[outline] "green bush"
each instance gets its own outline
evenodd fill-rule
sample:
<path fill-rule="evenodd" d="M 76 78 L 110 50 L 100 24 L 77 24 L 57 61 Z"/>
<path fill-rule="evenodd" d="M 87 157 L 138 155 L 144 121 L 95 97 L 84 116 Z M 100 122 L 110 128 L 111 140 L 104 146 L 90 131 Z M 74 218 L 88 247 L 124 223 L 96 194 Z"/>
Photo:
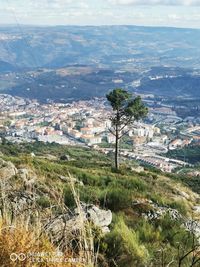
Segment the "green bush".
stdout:
<path fill-rule="evenodd" d="M 180 201 L 175 201 L 171 203 L 170 202 L 169 206 L 174 209 L 178 210 L 182 215 L 186 215 L 187 213 L 187 209 L 183 201 L 182 202 Z"/>
<path fill-rule="evenodd" d="M 37 198 L 37 204 L 43 208 L 47 208 L 50 207 L 50 202 L 49 198 L 45 196 L 41 196 L 38 200 Z"/>
<path fill-rule="evenodd" d="M 118 187 L 114 187 L 112 188 L 108 188 L 108 190 L 104 192 L 104 193 L 101 198 L 101 204 L 106 206 L 108 208 L 115 212 L 126 209 L 126 208 L 130 208 L 132 204 L 132 195 L 130 190 L 123 188 Z"/>
<path fill-rule="evenodd" d="M 72 193 L 70 188 L 69 187 L 65 187 L 64 190 L 64 201 L 65 205 L 69 208 L 73 208 L 75 205 L 75 201 Z"/>
<path fill-rule="evenodd" d="M 147 187 L 145 183 L 145 182 L 140 179 L 134 178 L 126 178 L 119 180 L 119 184 L 120 184 L 125 188 L 131 190 L 133 190 L 139 192 L 143 192 L 143 193 L 145 192 Z"/>
<path fill-rule="evenodd" d="M 97 204 L 98 205 L 100 201 L 101 190 L 97 187 L 87 186 L 83 186 L 85 187 L 80 188 L 79 194 L 80 192 L 80 198 L 82 202 L 89 203 Z"/>
<path fill-rule="evenodd" d="M 154 229 L 156 228 L 149 222 L 145 220 L 142 220 L 137 226 L 137 232 L 139 236 L 141 241 L 144 243 L 150 243 L 154 246 L 156 243 L 160 241 L 160 233 L 158 229 Z"/>
<path fill-rule="evenodd" d="M 117 221 L 113 229 L 110 234 L 107 235 L 106 240 L 107 245 L 108 243 L 107 253 L 107 257 L 110 259 L 115 259 L 113 260 L 115 261 L 111 262 L 109 266 L 130 267 L 142 267 L 147 266 L 148 261 L 149 259 L 149 255 L 147 250 L 144 245 L 143 246 L 140 242 L 139 237 L 136 232 L 128 227 L 125 223 L 122 217 L 120 216 L 121 217 L 117 217 Z M 115 265 L 112 263 L 115 262 Z"/>

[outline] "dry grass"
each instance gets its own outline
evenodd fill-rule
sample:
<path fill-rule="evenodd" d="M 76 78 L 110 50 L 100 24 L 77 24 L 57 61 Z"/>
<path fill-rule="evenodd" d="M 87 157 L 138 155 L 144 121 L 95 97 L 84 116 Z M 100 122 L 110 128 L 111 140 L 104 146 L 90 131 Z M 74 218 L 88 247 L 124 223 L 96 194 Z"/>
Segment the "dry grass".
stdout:
<path fill-rule="evenodd" d="M 64 254 L 64 255 L 58 253 L 56 249 L 48 239 L 45 235 L 37 234 L 39 233 L 38 229 L 33 228 L 28 230 L 23 227 L 23 222 L 19 222 L 14 225 L 10 226 L 5 220 L 1 220 L 0 223 L 0 266 L 3 267 L 86 267 L 85 265 L 76 263 L 68 263 L 72 258 L 72 256 Z M 18 260 L 12 261 L 10 257 L 14 253 L 18 255 L 22 254 L 26 255 L 26 259 L 22 261 Z M 42 257 L 36 253 L 48 253 L 48 256 L 43 255 Z M 48 258 L 52 258 L 58 262 L 49 261 Z M 35 255 L 31 258 L 30 254 Z M 59 259 L 61 262 L 60 264 Z"/>
<path fill-rule="evenodd" d="M 10 225 L 5 221 L 2 220 L 0 223 L 0 267 L 13 267 L 24 266 L 22 267 L 49 266 L 56 267 L 59 265 L 51 264 L 51 265 L 46 262 L 42 263 L 35 263 L 31 261 L 31 260 L 27 258 L 23 261 L 15 260 L 17 261 L 11 261 L 10 256 L 13 252 L 19 255 L 21 253 L 27 255 L 30 253 L 45 252 L 54 253 L 55 249 L 45 236 L 40 236 L 39 238 L 38 233 L 38 228 L 36 232 L 35 229 L 30 229 L 28 230 L 23 227 L 23 223 L 18 223 L 14 225 Z"/>
<path fill-rule="evenodd" d="M 0 267 L 94 267 L 96 262 L 96 258 L 94 254 L 93 242 L 93 238 L 90 227 L 89 232 L 83 218 L 79 196 L 76 192 L 73 182 L 71 184 L 71 189 L 80 215 L 79 219 L 81 223 L 81 227 L 78 239 L 78 251 L 73 251 L 73 245 L 69 243 L 69 247 L 65 249 L 62 253 L 58 250 L 59 244 L 57 248 L 49 237 L 45 233 L 44 225 L 41 223 L 42 219 L 41 214 L 37 213 L 31 215 L 35 217 L 34 222 L 30 222 L 30 214 L 22 213 L 17 216 L 13 219 L 10 212 L 7 197 L 4 190 L 1 190 L 3 211 L 0 217 Z M 18 258 L 20 254 L 22 258 Z"/>

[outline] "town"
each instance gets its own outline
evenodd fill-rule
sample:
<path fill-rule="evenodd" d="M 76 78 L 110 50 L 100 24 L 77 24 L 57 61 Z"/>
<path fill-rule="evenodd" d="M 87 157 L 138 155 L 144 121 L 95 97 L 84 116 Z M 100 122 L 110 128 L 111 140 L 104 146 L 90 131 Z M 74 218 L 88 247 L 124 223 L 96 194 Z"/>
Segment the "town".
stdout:
<path fill-rule="evenodd" d="M 57 103 L 51 102 L 43 104 L 38 102 L 37 100 L 33 100 L 2 94 L 0 96 L 0 130 L 1 136 L 14 143 L 18 143 L 39 141 L 47 143 L 57 143 L 62 145 L 83 146 L 91 147 L 106 154 L 114 151 L 115 136 L 111 134 L 110 130 L 112 126 L 110 121 L 111 109 L 105 98 L 96 98 L 86 101 L 80 101 L 68 103 Z M 157 107 L 150 105 L 148 117 L 143 121 L 136 122 L 126 129 L 127 134 L 121 142 L 120 155 L 123 158 L 127 158 L 136 160 L 142 164 L 144 163 L 166 172 L 171 172 L 176 169 L 191 165 L 184 161 L 169 158 L 165 155 L 168 151 L 186 147 L 192 143 L 199 144 L 200 140 L 200 118 L 194 118 L 188 117 L 183 119 L 177 116 L 175 111 L 170 107 L 163 106 Z M 142 95 L 143 100 L 148 103 L 147 97 Z"/>

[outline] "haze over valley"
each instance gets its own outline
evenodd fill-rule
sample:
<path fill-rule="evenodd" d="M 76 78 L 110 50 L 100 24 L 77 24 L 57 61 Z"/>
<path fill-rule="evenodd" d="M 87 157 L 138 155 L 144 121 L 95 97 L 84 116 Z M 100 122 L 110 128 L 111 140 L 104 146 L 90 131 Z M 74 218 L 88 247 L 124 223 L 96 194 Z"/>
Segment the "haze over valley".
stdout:
<path fill-rule="evenodd" d="M 0 28 L 0 76 L 1 80 L 0 87 L 1 92 L 19 96 L 34 98 L 43 101 L 47 99 L 67 101 L 71 99 L 77 100 L 82 98 L 87 99 L 94 97 L 104 96 L 106 92 L 114 87 L 124 87 L 133 92 L 151 94 L 158 96 L 173 97 L 181 96 L 187 98 L 200 97 L 199 83 L 200 79 L 200 30 L 157 27 L 117 26 L 82 27 L 76 26 L 37 27 L 25 26 L 19 27 L 7 26 Z"/>

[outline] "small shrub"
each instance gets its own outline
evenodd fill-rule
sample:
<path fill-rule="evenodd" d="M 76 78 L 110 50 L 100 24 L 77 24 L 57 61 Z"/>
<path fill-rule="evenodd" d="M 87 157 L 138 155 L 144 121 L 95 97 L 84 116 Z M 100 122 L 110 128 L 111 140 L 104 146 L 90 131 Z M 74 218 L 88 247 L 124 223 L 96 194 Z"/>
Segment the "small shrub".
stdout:
<path fill-rule="evenodd" d="M 71 190 L 70 187 L 65 187 L 64 190 L 64 201 L 65 205 L 69 208 L 73 208 L 75 205 L 75 201 Z"/>
<path fill-rule="evenodd" d="M 148 252 L 144 245 L 141 245 L 139 238 L 136 232 L 128 227 L 125 223 L 122 217 L 121 216 L 117 218 L 117 222 L 114 227 L 113 231 L 106 237 L 107 243 L 108 244 L 107 255 L 110 259 L 114 259 L 115 263 L 120 267 L 127 267 L 134 266 L 141 267 L 148 266 L 145 264 L 147 264 L 149 256 Z M 116 266 L 111 262 L 109 266 Z"/>
<path fill-rule="evenodd" d="M 132 203 L 132 195 L 130 190 L 123 188 L 119 188 L 115 187 L 113 188 L 109 188 L 107 192 L 103 195 L 101 199 L 101 203 L 105 202 L 105 206 L 113 211 L 118 211 L 131 207 Z"/>
<path fill-rule="evenodd" d="M 187 209 L 184 203 L 185 202 L 176 201 L 171 203 L 170 202 L 169 206 L 174 209 L 178 210 L 182 215 L 186 215 L 187 213 Z"/>
<path fill-rule="evenodd" d="M 160 241 L 160 232 L 154 228 L 154 226 L 150 223 L 144 220 L 143 219 L 141 223 L 137 225 L 137 232 L 139 236 L 141 241 L 145 243 L 152 243 L 150 244 L 155 245 L 155 243 Z"/>
<path fill-rule="evenodd" d="M 43 208 L 47 208 L 50 207 L 50 203 L 49 198 L 45 196 L 41 196 L 38 200 L 37 198 L 37 204 Z"/>
<path fill-rule="evenodd" d="M 130 190 L 133 190 L 139 192 L 143 192 L 143 193 L 145 192 L 147 187 L 145 183 L 140 179 L 134 178 L 129 178 L 125 179 L 121 179 L 119 182 L 122 186 Z"/>

